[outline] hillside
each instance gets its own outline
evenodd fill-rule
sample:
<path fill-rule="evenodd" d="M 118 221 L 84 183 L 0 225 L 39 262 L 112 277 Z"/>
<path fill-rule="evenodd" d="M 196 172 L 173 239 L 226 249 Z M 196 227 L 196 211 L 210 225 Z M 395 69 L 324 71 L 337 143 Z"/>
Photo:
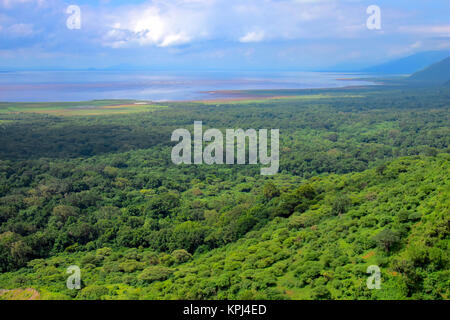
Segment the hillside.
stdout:
<path fill-rule="evenodd" d="M 444 84 L 450 81 L 450 57 L 447 58 L 426 68 L 423 70 L 417 72 L 410 76 L 409 80 L 419 82 L 435 84 Z"/>
<path fill-rule="evenodd" d="M 115 299 L 348 299 L 447 299 L 449 294 L 449 266 L 448 243 L 450 216 L 449 156 L 442 154 L 436 157 L 412 157 L 399 159 L 385 165 L 359 173 L 315 178 L 283 188 L 283 179 L 266 184 L 264 188 L 255 190 L 265 202 L 246 207 L 238 206 L 236 210 L 251 213 L 249 217 L 266 216 L 273 218 L 269 223 L 250 232 L 238 241 L 207 252 L 198 251 L 193 256 L 184 250 L 175 250 L 171 254 L 159 253 L 143 248 L 120 250 L 105 248 L 73 254 L 63 253 L 49 259 L 32 261 L 27 268 L 15 273 L 8 273 L 0 275 L 0 287 L 15 287 L 19 278 L 22 286 L 31 286 L 39 291 L 42 298 Z M 77 293 L 64 288 L 65 267 L 69 264 L 80 265 L 83 271 L 84 288 Z M 369 290 L 366 286 L 366 268 L 374 264 L 381 268 L 381 290 Z M 210 225 L 216 219 L 210 215 Z"/>
<path fill-rule="evenodd" d="M 421 70 L 433 64 L 438 62 L 447 57 L 450 56 L 450 51 L 428 51 L 419 53 L 406 57 L 387 62 L 379 65 L 363 69 L 362 72 L 374 73 L 383 74 L 411 74 L 419 70 Z"/>

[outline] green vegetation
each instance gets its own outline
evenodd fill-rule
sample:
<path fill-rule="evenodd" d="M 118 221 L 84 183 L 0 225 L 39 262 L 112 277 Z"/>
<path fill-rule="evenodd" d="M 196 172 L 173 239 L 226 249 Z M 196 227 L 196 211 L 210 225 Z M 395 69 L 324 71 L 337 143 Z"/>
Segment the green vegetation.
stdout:
<path fill-rule="evenodd" d="M 7 112 L 0 114 L 0 275 L 0 289 L 36 289 L 41 299 L 409 299 L 449 299 L 449 246 L 448 237 L 450 213 L 449 180 L 449 88 L 409 89 L 369 89 L 315 90 L 297 92 L 292 98 L 239 103 L 170 103 L 151 112 L 62 117 L 51 114 Z M 280 128 L 280 173 L 272 177 L 261 177 L 258 165 L 213 166 L 173 165 L 170 159 L 172 131 L 177 128 L 191 128 L 194 120 L 202 120 L 204 126 L 218 128 Z M 82 290 L 67 290 L 66 267 L 79 264 L 82 274 Z M 382 271 L 382 290 L 369 290 L 366 286 L 368 265 L 378 265 Z M 17 291 L 5 291 L 0 297 L 7 298 Z M 124 104 L 110 101 L 108 105 Z"/>
<path fill-rule="evenodd" d="M 145 112 L 154 111 L 155 109 L 164 108 L 165 106 L 145 102 L 141 102 L 133 100 L 94 100 L 96 101 L 80 102 L 50 103 L 0 103 L 0 114 L 5 113 L 19 113 L 23 112 L 28 113 L 46 114 L 60 116 L 87 116 L 98 115 L 123 114 Z"/>

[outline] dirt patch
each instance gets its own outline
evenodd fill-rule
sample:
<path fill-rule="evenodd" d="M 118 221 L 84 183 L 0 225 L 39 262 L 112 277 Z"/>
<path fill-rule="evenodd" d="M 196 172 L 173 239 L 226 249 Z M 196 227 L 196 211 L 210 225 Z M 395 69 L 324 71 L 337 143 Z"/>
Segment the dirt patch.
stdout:
<path fill-rule="evenodd" d="M 40 300 L 40 293 L 36 290 L 32 288 L 29 288 L 25 289 L 14 289 L 8 290 L 0 289 L 0 299 L 9 300 Z"/>
<path fill-rule="evenodd" d="M 371 250 L 373 251 L 370 251 L 365 255 L 361 258 L 365 259 L 368 259 L 374 256 L 375 255 L 375 251 Z"/>

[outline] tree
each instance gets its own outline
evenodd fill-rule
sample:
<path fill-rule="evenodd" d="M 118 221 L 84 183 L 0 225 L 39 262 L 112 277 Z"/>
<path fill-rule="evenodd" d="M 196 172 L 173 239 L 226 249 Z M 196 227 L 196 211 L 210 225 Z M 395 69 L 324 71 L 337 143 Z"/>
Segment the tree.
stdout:
<path fill-rule="evenodd" d="M 32 251 L 31 249 L 21 236 L 12 232 L 8 231 L 0 235 L 0 271 L 3 272 L 7 271 L 23 266 L 27 262 Z"/>
<path fill-rule="evenodd" d="M 194 252 L 197 247 L 203 243 L 206 234 L 207 228 L 200 223 L 191 221 L 187 221 L 176 226 L 172 234 L 172 240 L 169 246 L 173 248 L 183 248 L 190 252 Z"/>
<path fill-rule="evenodd" d="M 265 199 L 269 201 L 274 198 L 279 196 L 280 194 L 280 192 L 276 186 L 272 181 L 270 181 L 266 183 L 263 189 L 263 195 Z"/>
<path fill-rule="evenodd" d="M 170 214 L 173 209 L 179 206 L 179 195 L 171 192 L 160 194 L 153 196 L 147 204 L 146 208 L 146 212 L 149 212 L 151 216 L 162 218 Z"/>
<path fill-rule="evenodd" d="M 332 298 L 331 293 L 327 288 L 325 285 L 320 285 L 312 290 L 312 298 L 316 300 L 329 300 Z"/>
<path fill-rule="evenodd" d="M 139 280 L 142 281 L 146 283 L 150 283 L 154 281 L 160 281 L 165 280 L 172 274 L 172 270 L 169 268 L 161 266 L 152 266 L 143 270 L 139 276 L 138 277 Z"/>
<path fill-rule="evenodd" d="M 53 208 L 52 216 L 57 223 L 58 221 L 62 225 L 66 222 L 69 217 L 76 217 L 78 214 L 79 209 L 75 207 L 64 205 L 59 205 Z"/>
<path fill-rule="evenodd" d="M 281 200 L 276 214 L 285 217 L 291 215 L 295 210 L 301 213 L 306 211 L 309 207 L 311 205 L 315 203 L 315 198 L 317 194 L 314 188 L 309 184 L 303 184 L 292 192 L 285 194 L 281 195 Z"/>
<path fill-rule="evenodd" d="M 98 300 L 102 299 L 103 296 L 108 295 L 109 291 L 105 286 L 94 285 L 92 286 L 88 286 L 82 289 L 77 297 L 78 298 L 82 300 Z"/>
<path fill-rule="evenodd" d="M 338 194 L 332 201 L 332 214 L 335 215 L 341 215 L 347 212 L 352 203 L 350 198 L 347 195 L 343 194 Z"/>
<path fill-rule="evenodd" d="M 179 249 L 172 252 L 172 256 L 177 264 L 183 263 L 189 261 L 192 257 L 192 255 L 190 253 L 183 249 Z"/>
<path fill-rule="evenodd" d="M 397 234 L 389 229 L 384 229 L 384 230 L 378 233 L 373 239 L 377 242 L 378 246 L 387 252 L 399 241 L 399 238 Z"/>

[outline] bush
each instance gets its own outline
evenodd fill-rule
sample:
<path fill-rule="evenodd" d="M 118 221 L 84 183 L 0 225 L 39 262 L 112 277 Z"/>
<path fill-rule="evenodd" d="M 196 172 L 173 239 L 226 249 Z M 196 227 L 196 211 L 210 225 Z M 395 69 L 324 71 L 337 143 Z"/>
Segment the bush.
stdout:
<path fill-rule="evenodd" d="M 160 266 L 153 266 L 146 268 L 138 277 L 139 280 L 146 283 L 150 283 L 154 281 L 162 281 L 167 279 L 172 273 L 172 269 L 166 267 Z"/>
<path fill-rule="evenodd" d="M 183 263 L 189 261 L 192 257 L 192 255 L 190 253 L 183 249 L 179 249 L 181 250 L 176 250 L 172 252 L 172 256 L 177 264 Z"/>
<path fill-rule="evenodd" d="M 312 294 L 312 299 L 317 300 L 329 300 L 332 298 L 331 293 L 327 288 L 326 286 L 322 285 L 313 289 Z"/>
<path fill-rule="evenodd" d="M 89 286 L 82 289 L 78 295 L 78 299 L 85 300 L 101 300 L 103 296 L 108 295 L 109 291 L 107 287 L 96 285 L 92 285 L 94 286 Z"/>
<path fill-rule="evenodd" d="M 300 286 L 303 286 L 312 282 L 315 278 L 319 277 L 322 269 L 323 269 L 323 265 L 319 262 L 313 261 L 307 261 L 296 270 L 296 276 L 298 277 Z"/>

